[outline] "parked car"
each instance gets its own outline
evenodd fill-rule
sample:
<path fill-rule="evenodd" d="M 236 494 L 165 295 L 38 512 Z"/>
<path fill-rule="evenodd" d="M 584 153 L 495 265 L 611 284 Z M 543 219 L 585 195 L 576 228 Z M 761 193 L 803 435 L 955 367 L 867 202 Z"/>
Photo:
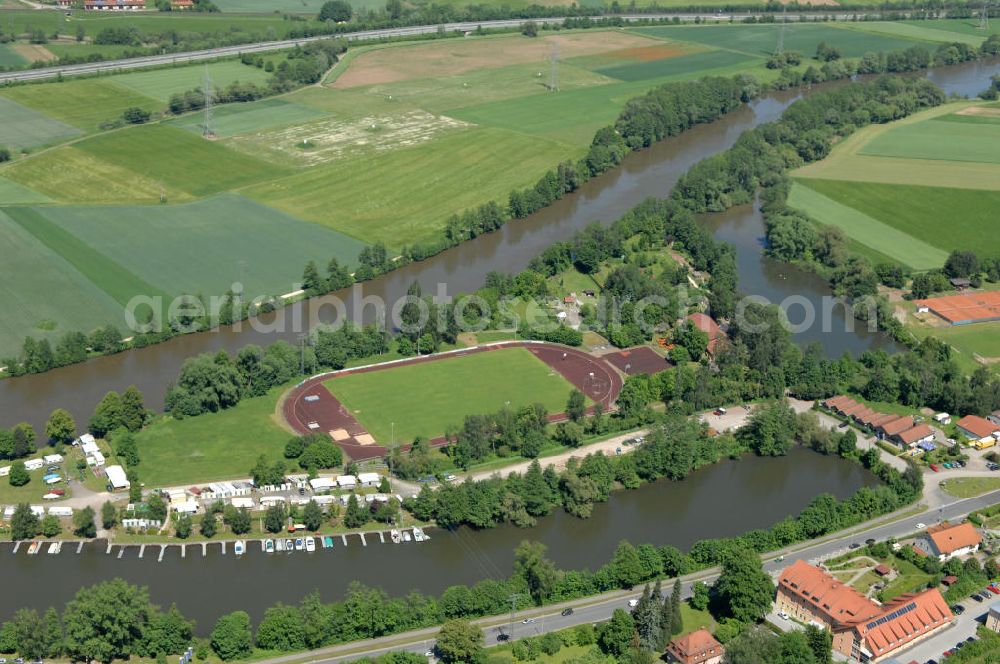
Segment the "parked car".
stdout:
<path fill-rule="evenodd" d="M 572 608 L 565 608 L 561 613 L 562 616 L 568 616 L 573 615 L 574 611 Z"/>
<path fill-rule="evenodd" d="M 526 618 L 521 622 L 524 624 L 532 624 L 536 621 L 535 620 L 534 618 Z"/>
<path fill-rule="evenodd" d="M 951 607 L 952 612 L 957 615 L 961 615 L 965 612 L 965 608 L 962 604 L 958 604 Z"/>
<path fill-rule="evenodd" d="M 857 543 L 858 542 L 854 542 L 849 545 L 850 550 L 851 549 L 857 549 L 861 548 L 861 544 Z"/>
<path fill-rule="evenodd" d="M 865 542 L 866 545 L 869 546 L 876 544 L 876 540 L 873 538 L 867 538 Z"/>
<path fill-rule="evenodd" d="M 915 525 L 916 529 L 921 530 L 926 529 L 927 525 L 921 522 L 919 522 Z"/>
<path fill-rule="evenodd" d="M 447 474 L 445 477 L 445 481 L 449 482 L 453 481 L 458 478 L 457 477 L 456 475 L 452 474 Z"/>
<path fill-rule="evenodd" d="M 502 632 L 497 635 L 496 640 L 499 642 L 504 642 L 510 639 L 509 634 L 503 633 Z"/>
<path fill-rule="evenodd" d="M 634 608 L 638 606 L 639 600 L 635 599 L 632 599 L 628 601 L 628 607 L 630 608 Z"/>
<path fill-rule="evenodd" d="M 932 471 L 935 472 L 940 472 L 940 469 L 936 464 L 932 463 L 929 466 Z"/>
<path fill-rule="evenodd" d="M 714 413 L 716 416 L 720 416 L 724 415 L 728 412 L 725 408 L 721 407 L 715 410 Z"/>
<path fill-rule="evenodd" d="M 986 589 L 994 594 L 1000 594 L 1000 586 L 999 588 L 996 584 L 992 584 L 986 587 Z"/>
<path fill-rule="evenodd" d="M 838 428 L 843 429 L 847 428 L 849 426 L 849 422 L 845 421 L 843 422 L 841 422 L 838 426 Z"/>

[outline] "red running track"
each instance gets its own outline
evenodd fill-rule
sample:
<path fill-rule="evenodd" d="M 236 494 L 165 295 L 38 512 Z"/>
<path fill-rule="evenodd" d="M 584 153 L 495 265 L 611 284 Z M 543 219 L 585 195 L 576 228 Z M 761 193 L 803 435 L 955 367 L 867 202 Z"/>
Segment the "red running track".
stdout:
<path fill-rule="evenodd" d="M 377 444 L 362 444 L 357 438 L 367 433 L 359 422 L 322 383 L 343 375 L 389 370 L 396 367 L 428 362 L 443 361 L 454 357 L 506 348 L 523 347 L 544 362 L 592 400 L 603 404 L 606 411 L 611 409 L 623 385 L 622 379 L 618 372 L 603 359 L 574 348 L 549 343 L 524 341 L 520 342 L 504 342 L 444 353 L 325 373 L 307 379 L 291 390 L 286 396 L 282 410 L 284 418 L 293 429 L 302 434 L 332 432 L 343 428 L 348 436 L 336 442 L 349 457 L 356 460 L 381 457 L 387 454 L 387 448 Z M 564 413 L 549 415 L 550 423 L 566 420 Z M 439 446 L 448 442 L 441 436 L 430 441 L 430 445 Z"/>

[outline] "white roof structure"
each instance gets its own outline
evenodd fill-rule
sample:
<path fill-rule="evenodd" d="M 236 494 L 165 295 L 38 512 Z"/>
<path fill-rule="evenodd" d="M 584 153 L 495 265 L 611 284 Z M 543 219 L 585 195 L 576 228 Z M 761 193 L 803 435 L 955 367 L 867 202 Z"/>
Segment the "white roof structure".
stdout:
<path fill-rule="evenodd" d="M 108 479 L 114 490 L 122 489 L 126 489 L 130 487 L 130 483 L 127 478 L 124 469 L 119 465 L 112 466 L 108 466 L 105 470 Z"/>
<path fill-rule="evenodd" d="M 347 487 L 352 487 L 356 486 L 357 482 L 357 478 L 352 475 L 344 475 L 342 476 L 338 476 L 336 479 L 337 486 L 342 488 Z"/>
<path fill-rule="evenodd" d="M 0 477 L 8 476 L 9 475 L 11 470 L 11 466 L 7 465 L 9 466 L 0 467 Z"/>
<path fill-rule="evenodd" d="M 44 506 L 38 505 L 33 505 L 29 507 L 33 513 L 39 518 L 43 518 L 45 514 L 45 510 Z"/>
<path fill-rule="evenodd" d="M 335 486 L 335 482 L 331 478 L 320 477 L 309 480 L 310 485 L 314 491 L 328 491 Z"/>
<path fill-rule="evenodd" d="M 59 454 L 52 454 L 50 455 L 46 455 L 42 458 L 46 464 L 52 464 L 61 463 L 63 460 L 63 456 Z"/>
<path fill-rule="evenodd" d="M 52 506 L 48 508 L 48 514 L 53 516 L 62 517 L 71 517 L 73 514 L 73 508 L 66 506 Z"/>
<path fill-rule="evenodd" d="M 254 507 L 254 502 L 252 498 L 246 497 L 233 497 L 230 501 L 233 507 L 240 509 L 248 509 L 252 510 Z"/>
<path fill-rule="evenodd" d="M 189 500 L 188 501 L 179 503 L 172 504 L 171 509 L 180 514 L 196 514 L 199 508 L 199 504 L 197 501 Z"/>
<path fill-rule="evenodd" d="M 3 513 L 4 519 L 9 521 L 12 517 L 16 508 L 16 507 L 12 505 L 7 505 L 4 509 Z"/>
<path fill-rule="evenodd" d="M 260 502 L 263 506 L 265 504 L 276 503 L 283 503 L 287 500 L 284 496 L 264 496 L 260 498 Z"/>
<path fill-rule="evenodd" d="M 78 445 L 97 444 L 93 435 L 89 433 L 85 433 L 78 438 L 74 441 L 74 445 Z"/>
<path fill-rule="evenodd" d="M 378 473 L 371 472 L 367 473 L 360 473 L 358 476 L 358 480 L 361 484 L 366 485 L 372 484 L 370 485 L 378 484 L 380 481 L 380 476 Z"/>
<path fill-rule="evenodd" d="M 45 464 L 41 459 L 31 459 L 24 463 L 26 469 L 30 471 L 39 469 Z"/>
<path fill-rule="evenodd" d="M 81 448 L 85 455 L 93 455 L 96 453 L 100 453 L 100 449 L 96 442 L 91 437 L 90 441 L 84 442 Z"/>

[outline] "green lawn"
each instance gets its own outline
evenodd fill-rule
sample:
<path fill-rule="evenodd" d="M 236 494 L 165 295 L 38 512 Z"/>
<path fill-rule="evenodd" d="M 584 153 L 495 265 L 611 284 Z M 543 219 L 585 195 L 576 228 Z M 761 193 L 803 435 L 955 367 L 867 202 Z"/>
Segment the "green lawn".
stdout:
<path fill-rule="evenodd" d="M 9 99 L 0 97 L 0 145 L 15 149 L 24 149 L 53 144 L 75 137 L 81 133 L 78 129 L 48 117 L 34 110 Z"/>
<path fill-rule="evenodd" d="M 806 212 L 820 223 L 841 228 L 847 236 L 873 248 L 902 264 L 918 270 L 925 270 L 942 267 L 949 253 L 916 238 L 907 232 L 863 213 L 853 207 L 857 200 L 854 183 L 848 187 L 846 183 L 809 179 L 795 183 L 789 197 L 789 205 Z M 826 190 L 833 189 L 839 200 L 823 195 L 816 190 L 827 184 Z M 907 224 L 908 220 L 899 215 L 900 225 Z M 893 198 L 893 205 L 897 203 L 899 199 Z"/>
<path fill-rule="evenodd" d="M 172 94 L 202 87 L 206 70 L 214 87 L 221 88 L 238 81 L 245 83 L 250 82 L 263 84 L 270 78 L 270 74 L 254 66 L 245 65 L 237 60 L 227 60 L 204 65 L 182 66 L 174 68 L 135 72 L 113 76 L 110 80 L 133 90 L 141 94 L 166 103 Z"/>
<path fill-rule="evenodd" d="M 394 248 L 417 241 L 437 238 L 449 215 L 492 199 L 505 201 L 512 187 L 532 184 L 546 171 L 574 152 L 564 145 L 497 129 L 482 128 L 447 134 L 435 141 L 374 156 L 337 162 L 247 188 L 244 194 L 303 219 L 320 223 L 367 242 L 382 241 Z"/>
<path fill-rule="evenodd" d="M 929 575 L 918 568 L 912 563 L 894 556 L 891 562 L 893 567 L 899 572 L 899 576 L 887 585 L 882 591 L 882 597 L 887 602 L 903 594 L 916 591 L 923 588 L 934 579 L 934 575 Z"/>
<path fill-rule="evenodd" d="M 247 477 L 259 454 L 266 454 L 270 460 L 283 459 L 284 444 L 293 435 L 279 426 L 275 411 L 278 398 L 287 387 L 275 388 L 265 397 L 245 399 L 232 409 L 181 420 L 174 420 L 166 416 L 150 425 L 137 436 L 141 461 L 137 469 L 141 480 L 149 487 L 198 484 L 216 480 Z"/>
<path fill-rule="evenodd" d="M 28 63 L 28 60 L 15 50 L 8 44 L 0 44 L 0 69 L 5 68 L 19 68 Z"/>
<path fill-rule="evenodd" d="M 758 62 L 757 58 L 748 54 L 726 50 L 714 50 L 671 58 L 646 62 L 625 64 L 597 69 L 597 72 L 609 77 L 626 81 L 638 81 L 665 78 L 688 73 L 694 70 L 710 70 Z"/>
<path fill-rule="evenodd" d="M 975 353 L 990 358 L 1000 358 L 1000 321 L 942 328 L 929 328 L 921 326 L 911 326 L 911 330 L 920 337 L 933 336 L 951 345 L 960 352 L 959 360 L 963 358 L 971 362 Z M 971 363 L 969 371 L 977 365 Z"/>
<path fill-rule="evenodd" d="M 697 43 L 741 52 L 756 56 L 767 56 L 774 52 L 781 28 L 780 24 L 726 25 L 706 25 L 664 26 L 636 28 L 636 32 L 650 36 Z M 920 42 L 909 39 L 845 29 L 839 26 L 827 24 L 790 23 L 785 26 L 784 45 L 785 50 L 796 50 L 808 57 L 813 57 L 818 43 L 823 42 L 840 49 L 845 57 L 858 57 L 869 51 L 890 51 L 908 48 Z"/>
<path fill-rule="evenodd" d="M 512 408 L 539 402 L 551 413 L 562 412 L 572 386 L 524 348 L 498 350 L 400 367 L 389 367 L 380 371 L 335 377 L 324 384 L 381 444 L 391 444 L 394 424 L 395 441 L 410 442 L 417 436 L 432 438 L 443 435 L 449 426 L 460 427 L 466 415 L 495 412 L 509 402 Z"/>
<path fill-rule="evenodd" d="M 5 178 L 0 177 L 0 200 L 5 205 L 12 205 L 51 202 L 50 198 L 23 185 Z"/>
<path fill-rule="evenodd" d="M 862 155 L 935 160 L 1000 164 L 1000 124 L 986 124 L 948 121 L 946 116 L 909 124 L 900 125 L 878 135 L 858 152 Z"/>
<path fill-rule="evenodd" d="M 990 255 L 1000 252 L 1000 236 L 992 232 L 996 211 L 1000 205 L 1000 191 L 981 190 L 808 179 L 795 187 L 792 200 L 807 209 L 813 200 L 822 202 L 823 197 L 837 203 L 818 206 L 824 222 L 840 224 L 853 237 L 913 267 L 941 265 L 948 252 L 955 249 L 975 250 Z M 866 216 L 877 221 L 878 227 L 862 218 Z M 844 205 L 855 213 L 843 214 Z M 910 236 L 912 240 L 901 239 L 899 233 Z M 931 252 L 932 247 L 940 250 L 938 254 Z"/>
<path fill-rule="evenodd" d="M 65 123 L 87 131 L 95 131 L 100 123 L 120 118 L 123 111 L 130 107 L 140 107 L 150 112 L 163 109 L 162 102 L 140 94 L 129 88 L 115 84 L 111 79 L 101 78 L 97 79 L 69 79 L 64 81 L 11 87 L 2 91 L 1 95 Z"/>
<path fill-rule="evenodd" d="M 77 149 L 122 168 L 196 196 L 204 196 L 284 175 L 283 170 L 251 156 L 240 153 L 176 127 L 158 124 L 142 126 L 100 135 L 83 140 L 75 145 Z"/>
<path fill-rule="evenodd" d="M 219 107 L 213 113 L 213 128 L 217 136 L 221 138 L 261 131 L 278 127 L 298 124 L 325 117 L 326 113 L 310 107 L 286 101 L 282 99 L 272 98 L 249 103 L 231 104 Z M 204 117 L 203 113 L 194 113 L 168 121 L 168 124 L 180 127 L 198 134 L 203 133 Z"/>
<path fill-rule="evenodd" d="M 138 207 L 116 206 L 71 206 L 34 208 L 45 218 L 86 245 L 97 248 L 106 256 L 161 290 L 175 295 L 183 293 L 224 294 L 234 282 L 240 281 L 248 298 L 263 294 L 279 295 L 292 291 L 307 261 L 314 260 L 323 267 L 333 255 L 343 264 L 354 265 L 363 244 L 332 230 L 300 220 L 235 194 L 224 194 L 210 199 L 179 205 Z"/>
<path fill-rule="evenodd" d="M 977 47 L 982 43 L 987 33 L 981 30 L 975 33 L 968 33 L 958 32 L 947 29 L 945 25 L 951 23 L 959 23 L 955 21 L 885 22 L 878 22 L 858 21 L 860 22 L 843 24 L 846 28 L 882 35 L 934 42 L 961 42 Z"/>
<path fill-rule="evenodd" d="M 966 477 L 945 480 L 943 487 L 946 492 L 951 495 L 960 498 L 969 498 L 1000 489 L 1000 478 L 996 477 Z"/>
<path fill-rule="evenodd" d="M 18 487 L 10 486 L 9 477 L 0 477 L 0 505 L 5 506 L 20 503 L 28 503 L 34 505 L 59 505 L 61 501 L 49 501 L 41 499 L 52 488 L 63 488 L 69 497 L 70 492 L 65 482 L 55 485 L 46 485 L 42 478 L 48 474 L 47 467 L 34 471 L 28 471 L 31 478 L 28 484 Z M 29 456 L 32 458 L 39 458 L 43 455 L 53 453 L 47 448 Z M 64 461 L 63 468 L 60 474 L 64 480 L 67 478 L 66 465 Z M 0 461 L 0 467 L 11 465 L 11 460 Z M 73 478 L 77 477 L 77 471 L 73 469 Z"/>
<path fill-rule="evenodd" d="M 0 290 L 0 309 L 5 313 L 0 318 L 0 358 L 17 354 L 26 335 L 54 340 L 60 335 L 70 330 L 89 331 L 108 322 L 121 322 L 121 309 L 111 297 L 92 283 L 57 253 L 46 246 L 0 210 L 0 254 L 3 258 L 4 272 L 4 286 Z M 57 323 L 55 330 L 43 330 L 37 327 L 45 321 Z"/>

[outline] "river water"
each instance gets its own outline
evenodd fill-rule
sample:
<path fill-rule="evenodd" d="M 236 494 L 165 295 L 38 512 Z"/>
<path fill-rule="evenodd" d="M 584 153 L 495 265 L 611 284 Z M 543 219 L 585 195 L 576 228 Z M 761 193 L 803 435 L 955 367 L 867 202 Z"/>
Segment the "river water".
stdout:
<path fill-rule="evenodd" d="M 27 556 L 24 547 L 14 556 L 9 542 L 0 546 L 0 574 L 5 588 L 0 600 L 0 621 L 20 607 L 61 607 L 81 586 L 118 576 L 149 588 L 152 599 L 165 607 L 174 601 L 186 616 L 196 619 L 201 633 L 207 632 L 220 614 L 239 609 L 247 610 L 257 621 L 267 607 L 279 601 L 294 602 L 316 589 L 327 602 L 341 598 L 350 582 L 356 580 L 398 596 L 413 590 L 437 594 L 451 585 L 511 575 L 514 549 L 523 538 L 545 542 L 551 558 L 563 569 L 594 568 L 610 559 L 619 540 L 659 545 L 670 544 L 685 549 L 701 538 L 732 536 L 754 528 L 765 527 L 801 510 L 816 494 L 827 491 L 842 498 L 879 480 L 856 464 L 797 448 L 787 457 L 731 459 L 701 470 L 680 482 L 662 480 L 632 491 L 615 494 L 609 502 L 595 506 L 593 517 L 583 521 L 560 511 L 541 519 L 536 527 L 524 529 L 507 526 L 481 532 L 463 528 L 453 532 L 432 529 L 430 542 L 394 545 L 369 535 L 366 548 L 353 536 L 345 549 L 338 538 L 334 548 L 310 554 L 263 554 L 255 542 L 243 558 L 221 554 L 216 543 L 203 558 L 199 546 L 190 546 L 183 560 L 177 547 L 169 547 L 162 562 L 157 562 L 159 547 L 148 547 L 140 560 L 137 547 L 130 547 L 119 560 L 118 547 L 108 556 L 104 542 L 88 543 L 78 556 L 75 545 L 64 547 L 60 555 Z"/>
<path fill-rule="evenodd" d="M 60 556 L 11 554 L 7 543 L 0 550 L 0 576 L 5 582 L 0 601 L 0 619 L 20 606 L 61 606 L 80 586 L 116 576 L 149 586 L 155 602 L 165 605 L 176 601 L 185 614 L 197 619 L 204 633 L 219 614 L 242 607 L 257 617 L 276 600 L 296 601 L 315 588 L 328 600 L 339 598 L 350 581 L 355 579 L 399 594 L 415 588 L 433 594 L 450 585 L 510 574 L 513 548 L 523 538 L 539 539 L 549 546 L 551 557 L 563 568 L 594 566 L 608 559 L 619 539 L 684 547 L 701 538 L 726 536 L 769 525 L 800 510 L 815 495 L 826 490 L 843 497 L 876 480 L 858 467 L 798 449 L 787 457 L 775 459 L 748 458 L 703 469 L 681 483 L 660 482 L 614 497 L 585 522 L 558 512 L 532 529 L 499 528 L 477 533 L 464 528 L 454 533 L 435 531 L 431 542 L 396 546 L 373 544 L 363 548 L 357 543 L 312 555 L 267 556 L 254 549 L 240 561 L 213 551 L 205 558 L 193 550 L 184 561 L 175 547 L 158 564 L 155 550 L 139 560 L 134 549 L 121 559 L 106 555 L 100 543 L 88 545 L 80 555 L 67 547 Z M 478 289 L 488 271 L 517 272 L 550 243 L 565 239 L 594 220 L 609 224 L 647 196 L 664 196 L 691 164 L 731 146 L 742 131 L 776 118 L 800 93 L 785 92 L 770 94 L 710 125 L 701 126 L 626 158 L 622 166 L 587 183 L 580 191 L 527 219 L 508 223 L 503 229 L 359 286 L 363 295 L 378 295 L 389 301 L 402 295 L 414 279 L 431 293 L 443 282 L 451 294 Z M 242 331 L 231 329 L 182 337 L 153 347 L 99 359 L 36 376 L 0 381 L 0 427 L 27 420 L 41 430 L 50 411 L 63 406 L 84 423 L 105 391 L 138 385 L 153 408 L 161 406 L 166 384 L 175 377 L 183 360 L 197 353 L 266 343 L 280 337 L 295 340 L 295 332 L 262 333 L 245 326 Z M 830 289 L 818 278 L 762 256 L 763 222 L 753 206 L 743 206 L 705 219 L 718 237 L 736 245 L 741 291 L 777 302 L 796 294 L 817 306 Z M 814 329 L 795 335 L 798 341 L 819 341 L 830 356 L 893 345 L 882 335 L 850 330 L 834 315 L 829 333 Z M 997 62 L 971 64 L 929 72 L 928 76 L 948 93 L 976 95 L 1000 66 Z M 320 311 L 327 298 L 320 298 L 278 311 L 273 320 L 327 316 Z M 794 306 L 789 318 L 797 323 Z"/>

